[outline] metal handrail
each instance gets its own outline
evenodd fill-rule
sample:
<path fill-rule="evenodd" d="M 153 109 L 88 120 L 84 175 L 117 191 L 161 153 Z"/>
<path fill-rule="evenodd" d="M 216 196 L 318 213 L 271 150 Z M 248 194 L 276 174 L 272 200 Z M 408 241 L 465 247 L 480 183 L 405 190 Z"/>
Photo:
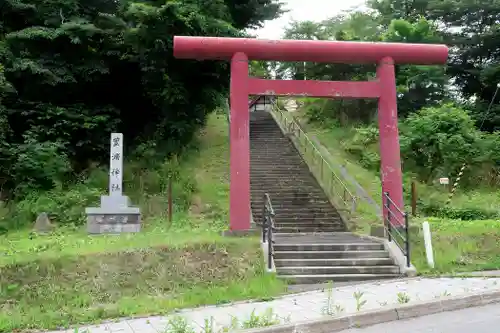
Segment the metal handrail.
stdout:
<path fill-rule="evenodd" d="M 265 192 L 264 196 L 262 218 L 262 242 L 265 243 L 267 242 L 268 248 L 268 268 L 272 270 L 272 263 L 274 255 L 273 249 L 274 239 L 274 232 L 276 229 L 274 225 L 274 221 L 275 213 L 271 201 L 270 196 Z"/>
<path fill-rule="evenodd" d="M 401 210 L 390 197 L 389 192 L 384 192 L 384 205 L 386 212 L 386 216 L 384 213 L 384 227 L 387 231 L 388 241 L 393 241 L 400 249 L 406 258 L 406 264 L 409 268 L 411 264 L 410 255 L 411 257 L 410 248 L 409 225 L 409 219 L 408 214 Z M 396 224 L 392 221 L 398 222 Z M 402 220 L 399 218 L 402 217 Z"/>
<path fill-rule="evenodd" d="M 357 207 L 357 197 L 353 195 L 347 186 L 337 174 L 334 169 L 330 164 L 323 156 L 319 150 L 303 130 L 296 120 L 287 117 L 276 101 L 274 104 L 274 110 L 275 110 L 274 114 L 278 117 L 277 121 L 283 128 L 286 133 L 292 133 L 298 139 L 303 151 L 299 150 L 305 161 L 308 159 L 307 153 L 311 151 L 312 160 L 308 163 L 311 168 L 319 165 L 319 175 L 314 175 L 318 178 L 320 184 L 328 192 L 330 192 L 340 198 L 344 206 L 348 209 L 351 214 L 355 212 Z M 326 177 L 330 176 L 325 183 L 324 178 Z"/>

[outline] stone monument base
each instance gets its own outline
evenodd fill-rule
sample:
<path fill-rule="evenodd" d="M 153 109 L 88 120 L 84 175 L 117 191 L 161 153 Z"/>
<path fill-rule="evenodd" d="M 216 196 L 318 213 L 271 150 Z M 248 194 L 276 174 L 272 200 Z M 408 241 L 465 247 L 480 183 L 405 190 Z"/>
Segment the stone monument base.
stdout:
<path fill-rule="evenodd" d="M 131 207 L 127 205 L 129 202 L 128 197 L 122 196 L 117 200 L 108 196 L 101 196 L 101 207 L 92 207 L 86 208 L 87 220 L 87 231 L 91 234 L 95 234 L 114 233 L 112 234 L 138 232 L 141 230 L 141 216 L 139 207 Z M 119 200 L 121 204 L 116 205 Z"/>

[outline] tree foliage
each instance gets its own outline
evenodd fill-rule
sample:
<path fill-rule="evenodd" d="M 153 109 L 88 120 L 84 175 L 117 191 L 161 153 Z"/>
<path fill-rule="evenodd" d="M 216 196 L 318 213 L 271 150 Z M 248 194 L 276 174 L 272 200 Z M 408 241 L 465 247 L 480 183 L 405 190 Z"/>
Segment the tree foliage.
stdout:
<path fill-rule="evenodd" d="M 208 61 L 203 62 L 173 59 L 173 35 L 228 36 L 235 37 L 244 35 L 244 29 L 258 27 L 264 20 L 276 18 L 281 13 L 280 2 L 272 0 L 252 0 L 238 1 L 222 0 L 144 1 L 84 0 L 0 0 L 0 161 L 0 179 L 4 195 L 23 187 L 49 189 L 72 173 L 83 170 L 93 163 L 107 161 L 106 153 L 110 132 L 123 132 L 129 150 L 147 141 L 153 141 L 165 155 L 179 152 L 191 139 L 196 129 L 203 125 L 207 114 L 217 107 L 227 94 L 229 79 L 228 65 L 224 62 Z"/>
<path fill-rule="evenodd" d="M 497 145 L 500 126 L 500 114 L 498 85 L 500 81 L 500 31 L 499 26 L 500 0 L 367 0 L 368 11 L 347 11 L 322 22 L 292 22 L 285 33 L 286 38 L 303 39 L 362 41 L 378 41 L 412 43 L 444 43 L 450 46 L 450 57 L 446 66 L 424 66 L 402 65 L 396 66 L 396 79 L 398 95 L 398 114 L 402 123 L 401 134 L 402 150 L 405 160 L 405 170 L 416 172 L 425 182 L 439 175 L 453 176 L 465 161 L 469 166 L 467 172 L 474 173 L 474 179 L 491 183 L 490 179 L 497 179 L 500 168 Z M 378 157 L 368 152 L 367 145 L 374 144 L 376 105 L 375 101 L 359 100 L 352 101 L 330 100 L 320 103 L 310 99 L 308 110 L 310 121 L 320 121 L 324 126 L 355 126 L 354 136 L 344 146 L 350 153 L 356 155 L 365 166 L 372 168 L 378 166 Z M 345 65 L 341 64 L 285 63 L 279 65 L 278 72 L 284 76 L 297 79 L 342 80 L 369 80 L 374 78 L 375 66 Z"/>

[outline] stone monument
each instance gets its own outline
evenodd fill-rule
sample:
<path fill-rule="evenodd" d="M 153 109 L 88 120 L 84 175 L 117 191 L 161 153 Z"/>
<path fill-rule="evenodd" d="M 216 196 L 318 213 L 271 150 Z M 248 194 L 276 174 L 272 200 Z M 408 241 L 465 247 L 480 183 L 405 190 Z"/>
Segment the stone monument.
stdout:
<path fill-rule="evenodd" d="M 41 234 L 49 233 L 53 230 L 54 226 L 51 223 L 47 213 L 43 212 L 43 213 L 39 214 L 35 222 L 33 229 L 36 233 Z"/>
<path fill-rule="evenodd" d="M 86 208 L 87 220 L 87 229 L 90 234 L 114 233 L 133 232 L 139 232 L 141 227 L 141 217 L 139 207 L 132 207 L 129 198 L 123 195 L 122 189 L 123 169 L 123 133 L 111 133 L 109 180 L 109 195 L 105 195 L 101 196 L 101 203 L 100 207 L 90 207 Z"/>

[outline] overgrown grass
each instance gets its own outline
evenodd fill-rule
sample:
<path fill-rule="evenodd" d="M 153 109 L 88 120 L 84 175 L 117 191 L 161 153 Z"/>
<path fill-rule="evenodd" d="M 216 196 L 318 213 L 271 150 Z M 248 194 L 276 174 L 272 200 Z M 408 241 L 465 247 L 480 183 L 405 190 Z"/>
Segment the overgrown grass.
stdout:
<path fill-rule="evenodd" d="M 412 262 L 418 269 L 421 274 L 457 273 L 469 271 L 492 270 L 500 269 L 500 221 L 494 220 L 473 220 L 469 221 L 432 218 L 427 218 L 431 226 L 432 237 L 435 265 L 435 269 L 430 269 L 427 265 L 422 235 L 414 235 L 413 239 L 412 256 Z"/>
<path fill-rule="evenodd" d="M 60 224 L 51 235 L 36 235 L 26 228 L 0 235 L 0 332 L 11 332 L 21 329 L 47 329 L 91 322 L 123 316 L 140 316 L 170 312 L 176 309 L 211 304 L 219 304 L 242 299 L 266 299 L 285 292 L 285 287 L 282 281 L 265 272 L 258 238 L 235 239 L 222 237 L 220 232 L 227 228 L 228 192 L 228 162 L 227 123 L 223 116 L 212 115 L 199 138 L 199 149 L 179 158 L 177 182 L 174 191 L 176 211 L 171 225 L 167 219 L 165 183 L 161 169 L 153 171 L 144 170 L 132 177 L 140 180 L 138 189 L 147 194 L 142 196 L 130 188 L 127 192 L 145 213 L 143 230 L 137 234 L 105 235 L 91 236 L 77 223 L 62 224 L 65 214 L 61 211 L 56 220 Z M 76 221 L 81 218 L 86 202 L 72 209 Z M 162 182 L 162 187 L 151 191 L 155 178 Z M 39 203 L 30 206 L 34 213 L 44 206 Z M 100 183 L 95 179 L 90 179 L 83 184 Z M 75 189 L 70 195 L 81 193 Z M 47 206 L 56 207 L 53 201 Z"/>

